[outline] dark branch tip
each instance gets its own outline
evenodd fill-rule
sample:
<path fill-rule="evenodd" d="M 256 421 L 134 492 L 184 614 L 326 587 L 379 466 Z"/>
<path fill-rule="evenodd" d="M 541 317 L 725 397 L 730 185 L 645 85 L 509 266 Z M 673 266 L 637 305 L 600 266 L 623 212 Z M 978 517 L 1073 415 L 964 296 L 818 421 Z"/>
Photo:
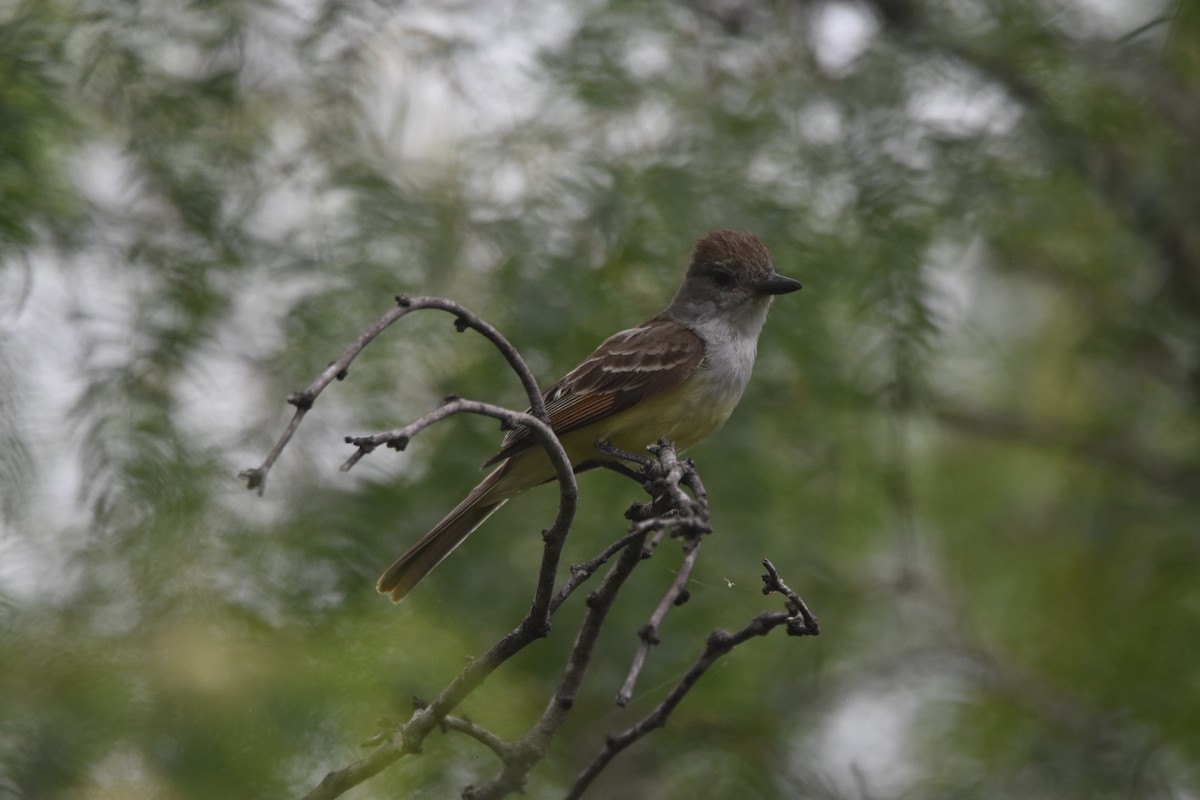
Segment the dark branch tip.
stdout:
<path fill-rule="evenodd" d="M 315 397 L 310 391 L 298 391 L 290 393 L 287 397 L 287 402 L 299 409 L 306 411 L 312 408 L 315 401 Z"/>
<path fill-rule="evenodd" d="M 637 632 L 638 637 L 644 642 L 650 645 L 656 645 L 660 644 L 660 640 L 657 634 L 656 628 L 650 624 L 645 624 Z"/>
<path fill-rule="evenodd" d="M 244 470 L 238 473 L 238 477 L 245 480 L 247 484 L 247 489 L 252 490 L 256 490 L 261 497 L 265 487 L 265 482 L 266 474 L 263 469 L 257 467 Z"/>
<path fill-rule="evenodd" d="M 792 617 L 787 620 L 785 627 L 787 635 L 799 637 L 804 636 L 815 636 L 819 635 L 819 627 L 815 619 L 812 619 L 811 624 L 805 620 L 799 617 Z"/>

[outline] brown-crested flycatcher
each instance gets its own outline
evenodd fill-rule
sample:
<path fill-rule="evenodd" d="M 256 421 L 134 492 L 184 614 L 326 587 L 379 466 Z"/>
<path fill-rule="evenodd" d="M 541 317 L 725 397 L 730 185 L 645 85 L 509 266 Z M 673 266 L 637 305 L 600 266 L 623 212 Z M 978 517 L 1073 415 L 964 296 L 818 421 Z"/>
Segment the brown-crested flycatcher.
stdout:
<path fill-rule="evenodd" d="M 577 472 L 597 466 L 607 458 L 594 445 L 607 441 L 615 448 L 636 453 L 663 437 L 682 451 L 719 429 L 737 404 L 749 380 L 756 354 L 757 340 L 774 296 L 801 289 L 801 283 L 777 273 L 765 246 L 753 234 L 724 230 L 709 233 L 697 242 L 682 284 L 666 310 L 641 325 L 609 337 L 582 363 L 546 391 L 544 399 L 550 423 Z M 526 428 L 508 431 L 499 450 L 483 466 L 499 465 L 440 522 L 390 566 L 378 581 L 377 589 L 397 603 L 509 498 L 555 478 L 549 459 Z"/>

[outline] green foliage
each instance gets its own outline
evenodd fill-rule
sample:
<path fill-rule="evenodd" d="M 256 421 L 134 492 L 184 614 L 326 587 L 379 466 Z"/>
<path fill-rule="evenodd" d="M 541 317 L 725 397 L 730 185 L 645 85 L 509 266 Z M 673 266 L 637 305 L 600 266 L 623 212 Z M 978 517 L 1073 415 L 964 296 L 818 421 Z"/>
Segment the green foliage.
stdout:
<path fill-rule="evenodd" d="M 548 384 L 610 333 L 654 315 L 671 295 L 697 235 L 720 226 L 755 230 L 805 291 L 779 300 L 762 338 L 755 379 L 729 425 L 695 452 L 715 513 L 687 605 L 671 612 L 630 709 L 611 706 L 642 626 L 679 564 L 670 542 L 643 566 L 614 611 L 576 710 L 528 789 L 532 797 L 557 797 L 604 740 L 646 714 L 695 659 L 709 630 L 738 627 L 772 602 L 759 594 L 759 559 L 770 557 L 823 621 L 819 640 L 755 640 L 710 671 L 664 729 L 619 758 L 595 787 L 596 797 L 1182 797 L 1200 792 L 1200 581 L 1200 194 L 1200 15 L 1191 4 L 1110 3 L 1118 17 L 1057 0 L 650 4 L 611 0 L 583 9 L 472 2 L 435 9 L 360 3 L 14 4 L 0 14 L 0 320 L 0 798 L 297 796 L 359 756 L 379 717 L 400 719 L 517 621 L 528 603 L 552 490 L 515 499 L 398 609 L 373 592 L 376 574 L 465 494 L 500 438 L 493 423 L 459 419 L 340 474 L 344 437 L 409 422 L 450 393 L 520 406 L 521 387 L 488 345 L 436 313 L 415 314 L 377 340 L 313 409 L 257 499 L 233 475 L 260 460 L 290 416 L 282 398 L 306 384 L 401 293 L 453 296 L 500 327 Z M 564 606 L 550 637 L 508 663 L 462 710 L 501 735 L 518 736 L 543 708 L 582 611 Z M 451 733 L 354 791 L 361 797 L 450 796 L 493 774 L 491 756 Z M 636 487 L 608 473 L 586 475 L 567 559 L 589 558 L 619 534 Z M 866 699 L 888 724 L 852 714 Z"/>
<path fill-rule="evenodd" d="M 40 233 L 47 236 L 67 234 L 79 207 L 67 181 L 66 162 L 74 143 L 77 121 L 59 68 L 69 31 L 55 3 L 22 3 L 0 20 L 0 154 L 0 256 L 8 256 L 13 245 L 30 245 Z"/>

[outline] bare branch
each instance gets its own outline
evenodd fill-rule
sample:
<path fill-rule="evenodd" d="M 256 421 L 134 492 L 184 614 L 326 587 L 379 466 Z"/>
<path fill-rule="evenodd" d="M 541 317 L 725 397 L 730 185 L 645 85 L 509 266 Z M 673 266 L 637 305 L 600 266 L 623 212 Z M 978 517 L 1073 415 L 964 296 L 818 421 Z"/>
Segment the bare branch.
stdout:
<path fill-rule="evenodd" d="M 792 612 L 792 593 L 780 579 L 773 566 L 768 566 L 769 574 L 763 576 L 768 591 L 783 591 L 788 597 L 789 610 L 785 612 L 762 612 L 737 632 L 715 631 L 708 637 L 703 653 L 658 706 L 637 723 L 620 734 L 608 737 L 604 746 L 589 765 L 580 773 L 566 796 L 566 800 L 575 800 L 581 796 L 596 778 L 617 755 L 653 730 L 663 727 L 674 710 L 699 679 L 716 661 L 739 645 L 755 637 L 765 635 L 780 625 L 786 625 L 790 631 L 797 622 L 805 624 L 811 619 L 813 626 L 810 635 L 816 635 L 815 621 L 801 600 L 798 607 L 804 611 Z M 796 613 L 803 615 L 798 620 Z"/>
<path fill-rule="evenodd" d="M 688 601 L 686 585 L 698 556 L 703 534 L 710 532 L 707 495 L 696 473 L 694 463 L 689 459 L 681 462 L 676 459 L 674 449 L 662 441 L 650 450 L 657 455 L 664 475 L 650 479 L 651 489 L 658 496 L 669 497 L 676 515 L 667 520 L 666 524 L 685 538 L 684 551 L 685 555 L 675 579 L 651 616 L 649 622 L 638 631 L 639 645 L 624 683 L 616 698 L 616 704 L 624 708 L 632 698 L 636 683 L 644 666 L 650 647 L 659 643 L 659 629 L 669 609 Z M 689 486 L 695 496 L 691 497 L 680 488 L 680 484 Z"/>
<path fill-rule="evenodd" d="M 619 590 L 642 558 L 642 535 L 628 542 L 598 588 L 588 598 L 588 610 L 581 625 L 556 691 L 538 721 L 516 745 L 517 757 L 506 761 L 500 774 L 481 787 L 474 787 L 463 795 L 469 800 L 494 800 L 515 791 L 523 791 L 529 771 L 544 755 L 554 735 L 565 721 L 574 704 L 591 659 L 596 641 Z"/>
<path fill-rule="evenodd" d="M 577 564 L 572 564 L 570 568 L 570 576 L 556 594 L 551 604 L 552 612 L 558 608 L 574 591 L 614 555 L 621 550 L 634 539 L 644 537 L 645 533 L 639 530 L 632 530 L 626 535 L 612 543 L 593 559 Z M 643 557 L 649 555 L 643 550 Z"/>
<path fill-rule="evenodd" d="M 526 426 L 546 449 L 555 467 L 560 486 L 560 506 L 554 524 L 544 535 L 543 558 L 533 605 L 520 624 L 462 671 L 433 702 L 417 708 L 408 722 L 398 726 L 390 736 L 373 739 L 381 746 L 368 757 L 344 769 L 329 773 L 305 800 L 338 796 L 403 756 L 419 750 L 422 742 L 433 728 L 444 722 L 448 713 L 481 684 L 486 677 L 513 655 L 548 632 L 554 578 L 565 538 L 573 519 L 578 495 L 574 472 L 558 438 L 548 424 L 531 415 L 487 404 L 455 398 L 435 411 L 404 427 L 368 437 L 347 437 L 347 442 L 359 447 L 358 458 L 381 444 L 401 450 L 413 436 L 436 422 L 458 413 L 475 413 Z M 502 745 L 502 740 L 482 729 L 459 722 L 450 725 L 482 740 L 503 758 L 506 765 L 526 756 L 514 746 Z"/>
<path fill-rule="evenodd" d="M 475 739 L 491 750 L 503 761 L 512 758 L 514 749 L 511 744 L 465 717 L 448 716 L 442 719 L 441 727 L 445 730 L 457 731 Z"/>
<path fill-rule="evenodd" d="M 764 584 L 762 591 L 764 595 L 775 593 L 783 594 L 786 599 L 786 607 L 791 618 L 788 624 L 788 634 L 796 636 L 814 636 L 819 635 L 819 625 L 815 617 L 807 607 L 803 600 L 782 580 L 776 568 L 768 558 L 761 562 L 768 572 L 760 577 Z"/>
<path fill-rule="evenodd" d="M 346 442 L 359 448 L 342 466 L 341 470 L 348 470 L 364 456 L 380 445 L 402 451 L 414 436 L 436 423 L 459 413 L 469 413 L 492 417 L 510 427 L 525 426 L 546 451 L 555 470 L 560 489 L 559 509 L 553 524 L 542 534 L 545 544 L 534 600 L 526 622 L 543 633 L 549 629 L 549 618 L 553 610 L 554 584 L 563 547 L 577 508 L 578 490 L 575 474 L 569 459 L 558 438 L 549 424 L 526 412 L 517 412 L 495 405 L 452 397 L 442 406 L 408 425 L 378 434 L 360 437 L 346 437 Z"/>
<path fill-rule="evenodd" d="M 287 401 L 297 410 L 261 465 L 238 472 L 238 477 L 247 481 L 247 488 L 254 490 L 261 496 L 265 490 L 268 473 L 321 393 L 334 380 L 344 380 L 348 375 L 349 366 L 376 337 L 395 322 L 412 311 L 432 309 L 445 311 L 454 315 L 456 329 L 461 332 L 469 328 L 479 332 L 496 346 L 519 377 L 529 399 L 530 414 L 543 421 L 548 420 L 540 390 L 530 369 L 510 342 L 494 327 L 459 304 L 445 298 L 396 296 L 396 305 L 368 328 L 304 390 L 290 394 Z M 351 461 L 360 459 L 361 454 Z"/>
<path fill-rule="evenodd" d="M 669 609 L 673 606 L 680 605 L 688 599 L 686 584 L 695 563 L 702 540 L 698 538 L 692 538 L 685 545 L 685 556 L 672 584 L 654 611 L 648 623 L 638 631 L 639 645 L 625 681 L 616 698 L 616 705 L 626 707 L 632 698 L 636 682 L 643 668 L 651 646 L 659 644 L 659 628 Z"/>
<path fill-rule="evenodd" d="M 372 777 L 403 756 L 418 749 L 407 749 L 402 745 L 384 747 L 376 750 L 366 757 L 345 768 L 329 772 L 317 786 L 303 796 L 302 800 L 333 800 L 352 788 Z"/>

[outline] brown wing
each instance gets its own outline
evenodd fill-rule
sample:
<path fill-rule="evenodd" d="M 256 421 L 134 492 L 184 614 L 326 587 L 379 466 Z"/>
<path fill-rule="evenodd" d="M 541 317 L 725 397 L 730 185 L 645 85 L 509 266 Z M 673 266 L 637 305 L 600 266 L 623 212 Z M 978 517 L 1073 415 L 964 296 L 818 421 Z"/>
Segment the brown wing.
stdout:
<path fill-rule="evenodd" d="M 586 360 L 547 390 L 543 396 L 552 428 L 560 436 L 622 411 L 642 400 L 680 384 L 694 372 L 701 363 L 704 355 L 703 341 L 692 331 L 672 321 L 655 318 L 639 327 L 618 333 L 606 340 Z M 486 462 L 485 466 L 496 463 L 531 446 L 535 440 L 526 428 L 520 426 L 506 434 L 499 451 Z"/>

